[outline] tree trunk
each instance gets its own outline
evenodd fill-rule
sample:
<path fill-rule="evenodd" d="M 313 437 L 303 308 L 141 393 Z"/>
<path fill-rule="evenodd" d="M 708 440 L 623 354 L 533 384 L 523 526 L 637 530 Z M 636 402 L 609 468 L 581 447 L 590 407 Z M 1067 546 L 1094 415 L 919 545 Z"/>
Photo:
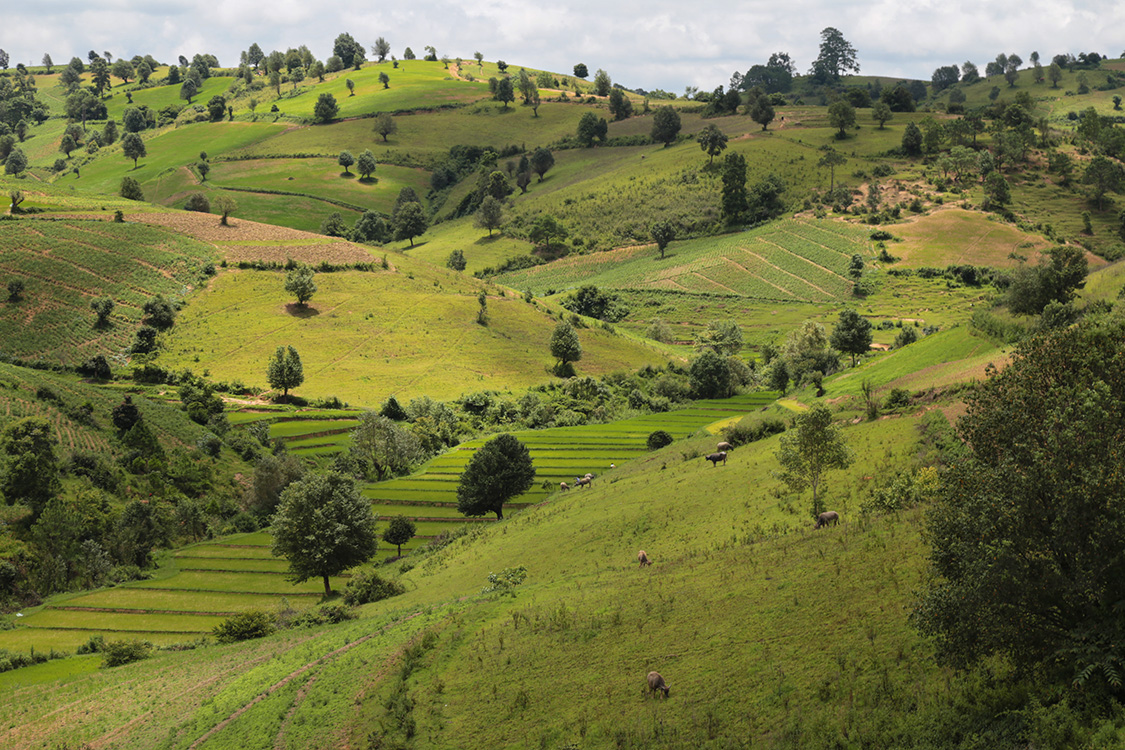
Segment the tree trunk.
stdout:
<path fill-rule="evenodd" d="M 398 544 L 397 547 L 397 556 L 400 557 L 401 557 L 401 544 Z"/>
<path fill-rule="evenodd" d="M 329 579 L 329 575 L 324 575 L 323 578 L 325 590 L 325 598 L 331 596 L 332 592 L 330 585 Z"/>
<path fill-rule="evenodd" d="M 494 510 L 497 516 L 497 520 L 503 520 L 502 507 L 502 506 Z"/>

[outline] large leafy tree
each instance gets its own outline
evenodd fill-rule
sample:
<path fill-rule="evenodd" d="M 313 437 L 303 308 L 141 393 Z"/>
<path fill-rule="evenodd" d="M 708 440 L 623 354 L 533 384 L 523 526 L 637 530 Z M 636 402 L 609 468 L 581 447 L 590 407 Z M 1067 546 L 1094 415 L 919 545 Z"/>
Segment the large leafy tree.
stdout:
<path fill-rule="evenodd" d="M 288 390 L 299 386 L 304 381 L 303 367 L 298 353 L 294 347 L 279 346 L 270 360 L 267 367 L 267 381 L 271 388 L 283 388 L 283 397 L 287 397 Z"/>
<path fill-rule="evenodd" d="M 605 142 L 608 131 L 608 124 L 604 118 L 600 118 L 592 112 L 586 112 L 580 119 L 577 127 L 576 136 L 579 143 L 585 147 L 590 147 L 595 139 Z"/>
<path fill-rule="evenodd" d="M 314 280 L 315 274 L 312 268 L 307 266 L 299 266 L 287 273 L 284 284 L 285 290 L 295 296 L 299 306 L 304 307 L 318 289 Z"/>
<path fill-rule="evenodd" d="M 841 351 L 851 355 L 851 365 L 855 366 L 857 356 L 865 354 L 869 351 L 872 340 L 871 325 L 869 321 L 855 310 L 848 307 L 840 313 L 836 326 L 830 338 L 831 345 Z"/>
<path fill-rule="evenodd" d="M 492 235 L 492 231 L 500 227 L 503 222 L 503 206 L 502 202 L 491 195 L 486 195 L 482 201 L 475 217 L 475 222 L 476 226 L 488 229 L 490 238 Z"/>
<path fill-rule="evenodd" d="M 499 520 L 503 518 L 503 504 L 531 488 L 536 472 L 528 448 L 511 434 L 501 434 L 486 443 L 473 455 L 461 477 L 457 492 L 458 500 L 458 510 L 466 516 L 480 516 L 494 512 Z"/>
<path fill-rule="evenodd" d="M 676 227 L 674 223 L 665 220 L 654 223 L 650 228 L 650 234 L 653 240 L 657 245 L 660 252 L 660 257 L 664 259 L 666 249 L 668 245 L 676 237 Z"/>
<path fill-rule="evenodd" d="M 136 168 L 139 158 L 147 157 L 147 150 L 144 142 L 140 135 L 130 132 L 121 139 L 122 151 L 126 158 L 131 158 L 134 162 L 134 168 Z"/>
<path fill-rule="evenodd" d="M 842 73 L 849 72 L 859 73 L 860 67 L 856 60 L 856 49 L 845 39 L 840 31 L 832 27 L 827 27 L 821 31 L 821 41 L 819 53 L 810 70 L 810 75 L 819 83 L 833 83 L 838 82 Z"/>
<path fill-rule="evenodd" d="M 273 553 L 288 560 L 291 579 L 299 583 L 315 577 L 322 577 L 326 596 L 331 595 L 330 577 L 369 560 L 377 550 L 376 521 L 369 502 L 361 495 L 352 479 L 338 473 L 323 474 L 314 474 L 289 485 L 281 495 L 280 505 L 272 523 Z"/>
<path fill-rule="evenodd" d="M 855 109 L 848 101 L 841 99 L 829 106 L 828 111 L 828 120 L 830 125 L 838 129 L 836 138 L 841 140 L 847 137 L 847 129 L 854 127 L 856 123 L 856 114 Z"/>
<path fill-rule="evenodd" d="M 413 238 L 424 233 L 428 227 L 428 222 L 423 208 L 419 203 L 412 201 L 405 203 L 396 210 L 393 217 L 395 239 L 408 239 L 413 248 Z"/>
<path fill-rule="evenodd" d="M 917 628 L 935 638 L 939 660 L 964 667 L 993 654 L 1002 654 L 1037 673 L 1078 685 L 1101 678 L 1120 696 L 1125 669 L 1125 623 L 1121 610 L 1125 597 L 1125 471 L 1125 321 L 1086 319 L 1076 325 L 1034 338 L 1020 347 L 1003 371 L 995 372 L 968 397 L 969 411 L 957 426 L 969 450 L 944 475 L 939 499 L 928 514 L 931 575 L 912 618 Z"/>
<path fill-rule="evenodd" d="M 550 349 L 552 356 L 559 360 L 557 369 L 561 372 L 566 369 L 568 364 L 580 360 L 582 356 L 582 348 L 576 332 L 571 324 L 562 320 L 556 327 L 550 339 Z"/>
<path fill-rule="evenodd" d="M 7 504 L 24 503 L 31 508 L 34 516 L 38 516 L 50 501 L 61 489 L 58 464 L 54 449 L 56 442 L 53 429 L 48 421 L 40 417 L 27 417 L 7 424 L 0 433 L 0 492 Z"/>
<path fill-rule="evenodd" d="M 397 124 L 391 114 L 386 112 L 382 112 L 376 115 L 373 130 L 381 136 L 386 143 L 389 135 L 396 133 L 398 129 Z"/>
<path fill-rule="evenodd" d="M 314 107 L 314 116 L 317 121 L 324 123 L 329 123 L 337 117 L 339 110 L 338 104 L 334 96 L 330 93 L 321 93 Z"/>
<path fill-rule="evenodd" d="M 375 171 L 377 167 L 377 163 L 374 155 L 369 149 L 365 149 L 363 153 L 361 153 L 356 162 L 357 171 L 359 172 L 362 180 L 368 180 Z"/>
<path fill-rule="evenodd" d="M 662 142 L 667 147 L 676 140 L 681 129 L 681 119 L 678 112 L 672 106 L 660 106 L 654 110 L 651 136 L 654 141 Z"/>
<path fill-rule="evenodd" d="M 795 419 L 795 429 L 782 436 L 776 455 L 782 467 L 781 478 L 791 489 L 798 492 L 807 487 L 812 491 L 812 517 L 816 517 L 825 510 L 823 495 L 826 475 L 830 470 L 847 468 L 854 459 L 837 427 L 833 422 L 831 413 L 826 406 L 818 404 Z"/>
<path fill-rule="evenodd" d="M 538 147 L 531 155 L 529 161 L 529 166 L 538 176 L 538 181 L 542 182 L 546 173 L 555 165 L 555 159 L 551 151 L 545 147 Z"/>

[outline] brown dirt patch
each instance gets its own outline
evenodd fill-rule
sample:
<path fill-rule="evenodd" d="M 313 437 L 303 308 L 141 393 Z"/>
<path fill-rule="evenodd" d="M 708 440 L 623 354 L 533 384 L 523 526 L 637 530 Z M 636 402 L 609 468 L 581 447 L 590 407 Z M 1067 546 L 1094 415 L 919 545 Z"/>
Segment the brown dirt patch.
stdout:
<path fill-rule="evenodd" d="M 226 260 L 235 262 L 260 260 L 268 262 L 284 262 L 290 258 L 302 263 L 315 263 L 325 260 L 334 263 L 370 262 L 373 258 L 370 252 L 361 246 L 341 240 L 334 240 L 303 231 L 232 217 L 229 226 L 220 226 L 216 215 L 194 212 L 168 212 L 164 213 L 143 213 L 127 215 L 125 220 L 163 227 L 215 245 Z M 285 244 L 257 245 L 264 242 Z"/>

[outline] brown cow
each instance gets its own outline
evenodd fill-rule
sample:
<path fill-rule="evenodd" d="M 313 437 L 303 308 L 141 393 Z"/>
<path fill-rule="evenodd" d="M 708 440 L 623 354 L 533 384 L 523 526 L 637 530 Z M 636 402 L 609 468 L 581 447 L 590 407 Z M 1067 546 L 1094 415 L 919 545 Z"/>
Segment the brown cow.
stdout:
<path fill-rule="evenodd" d="M 835 511 L 827 511 L 818 515 L 814 529 L 819 529 L 827 526 L 830 524 L 834 526 L 838 524 L 839 518 L 839 514 Z"/>
<path fill-rule="evenodd" d="M 640 567 L 651 565 L 651 561 L 644 550 L 640 550 L 638 554 L 638 559 Z"/>
<path fill-rule="evenodd" d="M 733 446 L 728 442 L 724 441 L 717 444 L 717 451 L 725 452 L 733 450 Z"/>
<path fill-rule="evenodd" d="M 710 460 L 713 464 L 713 466 L 717 466 L 720 461 L 725 465 L 726 464 L 727 454 L 724 450 L 721 452 L 713 453 L 705 456 L 705 460 Z"/>

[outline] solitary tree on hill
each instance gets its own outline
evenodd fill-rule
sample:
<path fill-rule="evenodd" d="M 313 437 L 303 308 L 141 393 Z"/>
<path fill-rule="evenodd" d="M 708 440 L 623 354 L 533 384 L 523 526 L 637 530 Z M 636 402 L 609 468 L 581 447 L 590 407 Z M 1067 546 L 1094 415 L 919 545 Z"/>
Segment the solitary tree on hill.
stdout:
<path fill-rule="evenodd" d="M 424 233 L 428 227 L 428 222 L 423 209 L 419 203 L 411 201 L 402 205 L 395 213 L 393 220 L 396 239 L 408 239 L 413 248 L 413 238 Z"/>
<path fill-rule="evenodd" d="M 847 158 L 829 146 L 826 145 L 821 147 L 822 155 L 818 162 L 818 166 L 830 168 L 830 185 L 829 192 L 834 191 L 834 171 L 837 166 L 841 166 L 847 162 Z"/>
<path fill-rule="evenodd" d="M 458 510 L 466 516 L 480 516 L 494 512 L 499 520 L 503 520 L 503 504 L 531 488 L 536 472 L 528 450 L 518 439 L 509 434 L 501 434 L 486 443 L 473 455 L 461 477 L 458 488 Z"/>
<path fill-rule="evenodd" d="M 492 235 L 492 230 L 501 227 L 503 220 L 503 206 L 501 202 L 491 195 L 487 195 L 482 201 L 480 207 L 477 212 L 475 222 L 477 226 L 488 229 L 490 238 Z"/>
<path fill-rule="evenodd" d="M 840 99 L 828 107 L 828 118 L 829 124 L 839 129 L 836 138 L 842 140 L 847 137 L 847 129 L 854 127 L 856 120 L 855 108 L 846 100 Z"/>
<path fill-rule="evenodd" d="M 665 220 L 653 224 L 650 229 L 650 233 L 653 240 L 657 245 L 662 259 L 665 257 L 665 251 L 669 243 L 675 238 L 676 230 L 675 225 L 669 221 Z"/>
<path fill-rule="evenodd" d="M 416 527 L 414 522 L 404 516 L 400 515 L 391 519 L 386 530 L 383 535 L 384 541 L 397 547 L 397 556 L 401 556 L 401 545 L 407 543 L 416 535 Z"/>
<path fill-rule="evenodd" d="M 381 136 L 386 143 L 388 139 L 388 136 L 397 132 L 398 128 L 397 124 L 392 115 L 386 112 L 381 112 L 375 118 L 373 130 Z"/>
<path fill-rule="evenodd" d="M 821 31 L 821 41 L 819 55 L 812 65 L 809 73 L 818 83 L 834 83 L 840 80 L 841 73 L 850 71 L 855 73 L 859 73 L 860 67 L 856 60 L 856 49 L 845 39 L 840 31 L 832 27 L 827 27 Z"/>
<path fill-rule="evenodd" d="M 316 292 L 317 288 L 314 279 L 315 275 L 313 269 L 307 266 L 299 266 L 287 273 L 284 284 L 285 290 L 296 296 L 298 305 L 305 307 L 307 303 Z"/>
<path fill-rule="evenodd" d="M 279 506 L 272 523 L 272 553 L 288 560 L 291 580 L 301 582 L 317 577 L 323 578 L 325 596 L 331 596 L 330 577 L 369 560 L 377 550 L 377 525 L 369 501 L 360 494 L 353 479 L 335 472 L 324 474 L 311 474 L 289 485 L 282 494 Z"/>
<path fill-rule="evenodd" d="M 337 117 L 339 110 L 338 104 L 334 96 L 330 93 L 321 93 L 314 107 L 314 116 L 317 121 L 324 123 L 330 122 Z"/>
<path fill-rule="evenodd" d="M 147 151 L 143 139 L 136 133 L 126 133 L 121 141 L 123 154 L 126 158 L 130 158 L 134 160 L 134 168 L 136 168 L 139 158 L 147 156 Z"/>
<path fill-rule="evenodd" d="M 573 368 L 569 367 L 570 363 L 581 360 L 582 354 L 582 348 L 576 332 L 571 324 L 562 320 L 555 328 L 550 341 L 550 349 L 552 356 L 558 360 L 556 372 L 561 375 L 569 374 Z"/>
<path fill-rule="evenodd" d="M 375 158 L 371 151 L 367 149 L 359 156 L 356 163 L 357 169 L 361 175 L 361 179 L 366 180 L 370 178 L 377 166 Z"/>
<path fill-rule="evenodd" d="M 700 145 L 701 149 L 709 155 L 709 165 L 713 163 L 713 158 L 727 148 L 728 137 L 714 124 L 709 124 L 697 135 L 697 141 Z"/>
<path fill-rule="evenodd" d="M 842 311 L 830 339 L 831 345 L 841 351 L 851 355 L 851 363 L 854 368 L 856 364 L 856 357 L 865 354 L 869 351 L 872 340 L 871 325 L 869 321 L 855 310 L 850 308 Z"/>
<path fill-rule="evenodd" d="M 279 346 L 267 366 L 267 381 L 271 388 L 279 388 L 283 390 L 283 400 L 287 400 L 288 390 L 295 388 L 304 382 L 303 367 L 299 355 L 294 347 Z"/>
<path fill-rule="evenodd" d="M 666 148 L 676 140 L 681 129 L 681 120 L 678 112 L 672 106 L 660 106 L 654 110 L 651 136 L 654 141 L 662 142 Z"/>
<path fill-rule="evenodd" d="M 812 491 L 812 517 L 816 517 L 825 510 L 823 496 L 825 475 L 832 469 L 843 469 L 850 465 L 854 459 L 832 419 L 832 414 L 826 406 L 818 404 L 796 418 L 796 428 L 782 436 L 776 455 L 782 467 L 780 478 L 794 491 L 798 492 L 808 486 Z"/>

